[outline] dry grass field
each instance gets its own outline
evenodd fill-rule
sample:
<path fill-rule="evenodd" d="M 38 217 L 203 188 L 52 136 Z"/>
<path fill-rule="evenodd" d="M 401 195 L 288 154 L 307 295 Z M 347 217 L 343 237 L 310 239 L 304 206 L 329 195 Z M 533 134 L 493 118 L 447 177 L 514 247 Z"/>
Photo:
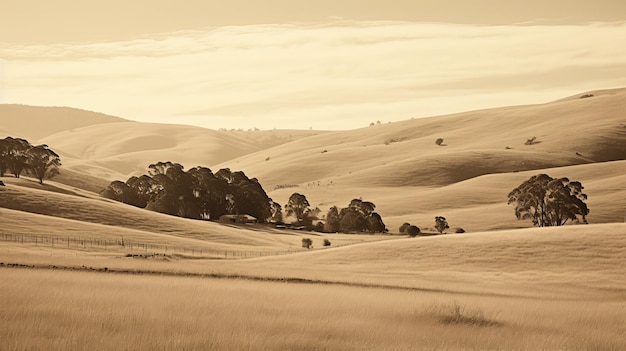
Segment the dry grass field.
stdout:
<path fill-rule="evenodd" d="M 34 179 L 2 177 L 0 201 L 0 350 L 164 349 L 213 350 L 626 350 L 626 117 L 626 88 L 591 92 L 592 98 L 571 97 L 543 105 L 509 107 L 392 123 L 341 132 L 299 131 L 215 131 L 189 126 L 145 124 L 79 110 L 0 105 L 0 132 L 47 144 L 62 155 L 61 175 L 41 185 Z M 323 234 L 257 225 L 227 225 L 168 216 L 104 199 L 97 194 L 111 181 L 146 172 L 147 164 L 168 160 L 192 166 L 227 167 L 257 178 L 273 199 L 284 205 L 292 192 L 305 194 L 314 208 L 344 207 L 355 197 L 374 202 L 390 231 L 388 235 Z M 555 228 L 532 228 L 530 221 L 518 221 L 506 202 L 508 192 L 538 172 L 581 181 L 589 198 L 589 225 L 571 225 Z M 446 216 L 453 232 L 462 226 L 467 233 L 408 238 L 397 233 L 401 222 L 411 222 L 430 234 L 437 215 Z M 302 238 L 313 239 L 313 250 L 301 248 Z M 54 127 L 36 121 L 59 119 Z M 442 147 L 435 144 L 437 137 L 445 139 Z M 534 145 L 523 143 L 535 135 Z M 324 238 L 333 244 L 323 248 Z"/>

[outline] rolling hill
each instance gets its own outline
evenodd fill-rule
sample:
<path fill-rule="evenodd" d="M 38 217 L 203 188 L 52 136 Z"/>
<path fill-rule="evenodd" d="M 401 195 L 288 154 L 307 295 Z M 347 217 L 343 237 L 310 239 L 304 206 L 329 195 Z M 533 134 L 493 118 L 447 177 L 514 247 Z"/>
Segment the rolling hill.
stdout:
<path fill-rule="evenodd" d="M 90 125 L 118 122 L 124 122 L 124 119 L 100 113 L 67 107 L 48 107 L 10 104 L 0 104 L 0 115 L 1 119 L 0 128 L 0 135 L 4 134 L 36 141 L 53 134 L 62 131 L 67 131 Z"/>
<path fill-rule="evenodd" d="M 566 176 L 582 182 L 589 197 L 591 223 L 622 222 L 625 216 L 626 200 L 626 89 L 594 91 L 540 105 L 505 107 L 377 125 L 349 131 L 326 132 L 310 131 L 217 131 L 189 126 L 139 123 L 78 110 L 3 105 L 14 114 L 25 113 L 24 121 L 40 121 L 30 125 L 3 118 L 0 129 L 16 131 L 34 129 L 28 135 L 36 135 L 62 156 L 63 164 L 58 182 L 95 193 L 103 189 L 109 181 L 144 173 L 148 164 L 167 159 L 191 167 L 198 165 L 244 171 L 250 177 L 256 177 L 275 201 L 284 204 L 292 192 L 305 193 L 312 206 L 325 210 L 334 205 L 345 206 L 351 199 L 360 197 L 374 203 L 391 231 L 395 231 L 402 222 L 409 222 L 428 229 L 435 215 L 446 215 L 452 227 L 475 231 L 528 227 L 530 223 L 517 221 L 506 201 L 507 193 L 532 175 L 545 172 L 553 176 Z M 120 218 L 111 207 L 97 209 L 110 214 L 111 218 Z M 531 137 L 537 138 L 530 146 L 524 143 Z M 443 145 L 435 145 L 436 138 L 443 138 Z M 73 111 L 64 118 L 57 117 L 66 111 Z M 44 111 L 39 117 L 31 117 L 39 110 Z M 70 200 L 54 199 L 66 203 Z"/>

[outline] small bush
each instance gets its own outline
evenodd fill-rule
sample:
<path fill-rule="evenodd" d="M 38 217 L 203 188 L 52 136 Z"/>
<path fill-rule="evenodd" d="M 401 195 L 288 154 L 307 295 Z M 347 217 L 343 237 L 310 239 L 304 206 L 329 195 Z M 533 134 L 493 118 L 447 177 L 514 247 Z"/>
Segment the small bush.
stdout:
<path fill-rule="evenodd" d="M 436 313 L 438 316 L 439 323 L 448 325 L 453 324 L 462 324 L 479 327 L 499 327 L 504 324 L 486 316 L 480 309 L 469 310 L 455 301 L 452 306 L 441 306 Z"/>
<path fill-rule="evenodd" d="M 411 224 L 406 222 L 402 224 L 399 228 L 399 232 L 402 234 L 406 234 L 406 230 L 411 226 Z"/>
<path fill-rule="evenodd" d="M 465 230 L 462 228 L 457 228 L 455 231 L 455 233 L 465 233 Z"/>
<path fill-rule="evenodd" d="M 305 248 L 310 249 L 312 246 L 312 240 L 309 238 L 303 238 L 302 241 L 302 247 Z"/>
<path fill-rule="evenodd" d="M 437 144 L 435 145 L 441 146 L 443 143 L 444 139 L 442 138 L 438 138 L 435 143 Z"/>
<path fill-rule="evenodd" d="M 595 96 L 592 94 L 584 94 L 580 96 L 580 99 L 589 98 Z"/>
<path fill-rule="evenodd" d="M 325 246 L 331 246 L 331 242 L 327 239 L 324 239 L 323 244 Z"/>
<path fill-rule="evenodd" d="M 414 225 L 410 225 L 406 230 L 406 233 L 411 237 L 415 237 L 421 232 L 420 228 Z"/>

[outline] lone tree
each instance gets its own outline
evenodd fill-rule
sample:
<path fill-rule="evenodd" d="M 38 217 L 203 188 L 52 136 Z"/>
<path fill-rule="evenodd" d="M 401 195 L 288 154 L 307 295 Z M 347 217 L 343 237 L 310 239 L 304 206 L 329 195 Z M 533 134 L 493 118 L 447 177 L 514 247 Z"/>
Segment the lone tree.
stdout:
<path fill-rule="evenodd" d="M 584 201 L 587 200 L 587 195 L 582 193 L 583 187 L 581 183 L 577 181 L 571 181 L 567 178 L 553 178 L 545 174 L 539 174 L 532 177 L 523 183 L 508 194 L 508 204 L 515 204 L 515 214 L 518 219 L 532 219 L 534 225 L 538 227 L 555 226 L 563 226 L 568 220 L 580 222 L 579 215 L 583 223 L 587 223 L 586 216 L 590 211 Z"/>
<path fill-rule="evenodd" d="M 287 204 L 285 206 L 286 216 L 293 216 L 297 219 L 298 223 L 302 223 L 310 210 L 310 205 L 308 201 L 304 195 L 297 193 L 293 193 L 290 197 Z"/>
<path fill-rule="evenodd" d="M 309 238 L 303 238 L 302 241 L 302 247 L 309 249 L 312 247 L 313 243 L 311 239 Z"/>
<path fill-rule="evenodd" d="M 450 228 L 449 227 L 448 223 L 445 217 L 440 216 L 436 216 L 435 219 L 435 228 L 441 235 L 445 230 L 446 229 Z"/>

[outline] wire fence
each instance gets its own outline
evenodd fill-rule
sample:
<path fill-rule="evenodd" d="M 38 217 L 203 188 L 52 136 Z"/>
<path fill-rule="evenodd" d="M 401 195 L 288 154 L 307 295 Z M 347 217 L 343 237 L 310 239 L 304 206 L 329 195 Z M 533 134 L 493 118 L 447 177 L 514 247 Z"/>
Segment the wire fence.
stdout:
<path fill-rule="evenodd" d="M 100 251 L 123 252 L 129 257 L 142 256 L 171 255 L 175 254 L 200 258 L 211 258 L 238 259 L 285 255 L 302 251 L 300 250 L 274 251 L 236 251 L 167 245 L 148 243 L 144 243 L 129 241 L 122 238 L 118 240 L 110 240 L 80 237 L 61 236 L 55 235 L 0 233 L 0 241 L 16 243 L 23 245 L 29 245 L 61 249 L 68 249 L 90 251 Z"/>

